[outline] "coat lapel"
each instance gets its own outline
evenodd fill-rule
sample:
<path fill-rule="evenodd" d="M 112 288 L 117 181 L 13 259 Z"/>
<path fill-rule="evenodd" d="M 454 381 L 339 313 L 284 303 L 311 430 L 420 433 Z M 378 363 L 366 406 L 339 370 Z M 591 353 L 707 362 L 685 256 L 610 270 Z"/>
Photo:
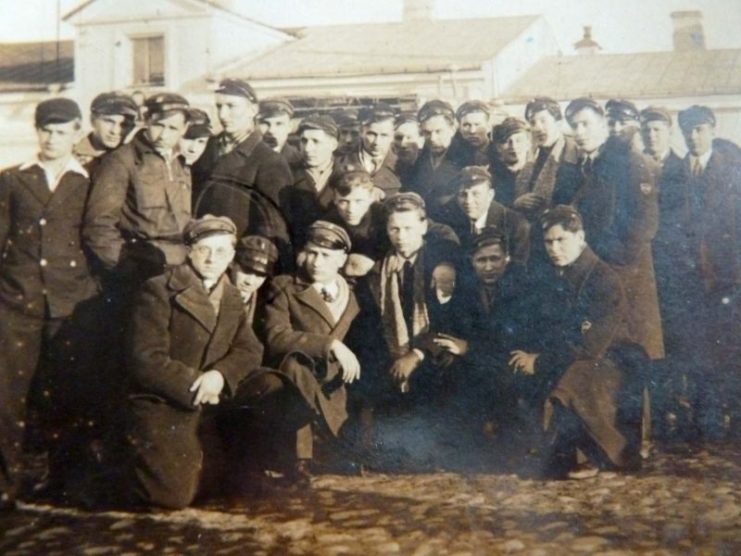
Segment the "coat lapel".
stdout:
<path fill-rule="evenodd" d="M 224 286 L 224 290 L 220 306 L 218 318 L 212 335 L 212 339 L 208 347 L 205 360 L 209 365 L 229 351 L 229 347 L 239 326 L 239 322 L 243 317 L 244 308 L 240 295 L 226 283 Z"/>
<path fill-rule="evenodd" d="M 212 333 L 216 327 L 217 321 L 217 317 L 211 305 L 205 292 L 199 285 L 196 276 L 189 266 L 184 265 L 175 270 L 170 280 L 169 286 L 178 292 L 173 298 L 175 303 L 194 318 L 198 322 L 208 331 Z"/>
<path fill-rule="evenodd" d="M 54 208 L 62 206 L 67 198 L 74 194 L 79 194 L 86 195 L 87 191 L 82 191 L 87 183 L 87 178 L 79 174 L 72 172 L 67 172 L 62 178 L 56 189 L 51 196 L 49 203 L 50 208 Z"/>
<path fill-rule="evenodd" d="M 354 319 L 359 313 L 359 306 L 355 294 L 350 290 L 349 294 L 347 307 L 334 327 L 332 334 L 338 338 L 343 338 L 347 333 Z"/>
<path fill-rule="evenodd" d="M 26 187 L 33 196 L 44 206 L 48 203 L 52 195 L 47 184 L 44 172 L 37 164 L 23 172 L 23 181 Z"/>
<path fill-rule="evenodd" d="M 327 324 L 330 329 L 334 329 L 336 325 L 335 324 L 334 319 L 331 313 L 317 291 L 306 283 L 304 289 L 297 292 L 295 297 L 298 301 L 318 314 Z"/>

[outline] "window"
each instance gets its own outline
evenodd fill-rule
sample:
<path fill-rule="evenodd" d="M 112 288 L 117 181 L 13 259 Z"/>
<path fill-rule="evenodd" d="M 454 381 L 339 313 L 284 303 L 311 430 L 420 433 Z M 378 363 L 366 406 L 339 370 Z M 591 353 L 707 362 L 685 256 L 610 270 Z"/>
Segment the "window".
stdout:
<path fill-rule="evenodd" d="M 152 36 L 154 37 L 132 38 L 133 62 L 134 76 L 133 74 L 133 85 L 138 85 L 161 86 L 165 84 L 165 69 L 164 36 Z"/>

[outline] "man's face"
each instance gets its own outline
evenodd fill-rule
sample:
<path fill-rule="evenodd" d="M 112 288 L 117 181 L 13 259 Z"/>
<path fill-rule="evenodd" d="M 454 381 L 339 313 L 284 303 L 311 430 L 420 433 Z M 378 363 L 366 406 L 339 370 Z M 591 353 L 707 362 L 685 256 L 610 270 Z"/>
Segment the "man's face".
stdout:
<path fill-rule="evenodd" d="M 401 156 L 407 158 L 416 158 L 418 151 L 424 146 L 424 141 L 420 133 L 419 126 L 416 122 L 406 122 L 396 127 L 394 135 L 394 144 L 396 148 L 396 152 Z"/>
<path fill-rule="evenodd" d="M 62 159 L 71 155 L 74 147 L 80 137 L 80 122 L 77 120 L 63 123 L 50 123 L 36 129 L 38 141 L 40 158 L 46 161 L 50 161 Z"/>
<path fill-rule="evenodd" d="M 266 280 L 266 276 L 252 272 L 247 272 L 237 269 L 234 276 L 234 284 L 239 290 L 244 300 L 248 300 L 263 284 Z"/>
<path fill-rule="evenodd" d="M 429 144 L 431 151 L 435 154 L 441 154 L 446 151 L 450 144 L 455 133 L 455 126 L 444 116 L 438 115 L 430 118 L 420 125 L 421 132 L 426 143 Z"/>
<path fill-rule="evenodd" d="M 185 115 L 181 112 L 176 112 L 169 116 L 155 120 L 150 119 L 147 124 L 147 131 L 150 141 L 156 149 L 170 151 L 176 147 L 187 129 L 187 124 Z"/>
<path fill-rule="evenodd" d="M 92 117 L 91 122 L 93 135 L 108 149 L 113 149 L 118 147 L 133 127 L 133 121 L 122 115 L 109 115 L 105 114 Z"/>
<path fill-rule="evenodd" d="M 642 127 L 642 135 L 645 147 L 649 154 L 662 155 L 670 149 L 671 128 L 667 122 L 659 120 L 652 120 L 644 123 Z"/>
<path fill-rule="evenodd" d="M 242 134 L 251 132 L 254 128 L 254 119 L 258 109 L 257 105 L 251 102 L 247 98 L 237 95 L 230 95 L 219 93 L 215 94 L 215 104 L 219 121 L 224 131 L 229 135 L 237 136 Z"/>
<path fill-rule="evenodd" d="M 715 130 L 713 126 L 708 123 L 703 123 L 688 129 L 682 130 L 688 150 L 694 156 L 701 156 L 706 153 L 711 149 L 713 139 L 715 135 Z"/>
<path fill-rule="evenodd" d="M 449 263 L 446 262 L 439 264 L 433 269 L 432 278 L 436 289 L 446 296 L 452 296 L 455 290 L 456 282 L 456 271 L 454 266 Z"/>
<path fill-rule="evenodd" d="M 392 212 L 389 216 L 387 224 L 387 233 L 390 241 L 395 251 L 403 257 L 408 258 L 415 254 L 423 246 L 424 236 L 427 231 L 427 221 L 423 218 L 417 210 Z"/>
<path fill-rule="evenodd" d="M 301 133 L 300 146 L 304 160 L 309 167 L 323 167 L 329 165 L 332 160 L 334 151 L 337 149 L 338 144 L 337 140 L 321 130 L 311 129 L 306 129 Z"/>
<path fill-rule="evenodd" d="M 632 139 L 634 130 L 638 127 L 638 123 L 634 120 L 630 119 L 624 119 L 617 117 L 608 117 L 607 119 L 608 131 L 610 136 L 615 137 L 624 141 L 628 141 Z"/>
<path fill-rule="evenodd" d="M 513 167 L 521 167 L 527 161 L 530 145 L 529 134 L 525 131 L 521 131 L 513 134 L 503 142 L 497 144 L 497 149 L 500 155 L 501 160 L 508 166 Z"/>
<path fill-rule="evenodd" d="M 291 130 L 291 121 L 288 114 L 280 114 L 272 116 L 260 118 L 258 126 L 263 136 L 264 142 L 277 152 L 281 150 L 287 142 L 288 136 Z"/>
<path fill-rule="evenodd" d="M 605 118 L 593 110 L 588 108 L 584 108 L 573 115 L 569 123 L 573 131 L 576 144 L 587 153 L 591 153 L 598 149 L 604 142 L 607 136 L 607 130 Z"/>
<path fill-rule="evenodd" d="M 488 115 L 480 111 L 476 111 L 465 114 L 461 119 L 459 126 L 462 138 L 476 148 L 480 148 L 488 143 L 488 133 L 490 128 Z"/>
<path fill-rule="evenodd" d="M 372 158 L 380 160 L 385 158 L 391 146 L 394 134 L 393 120 L 389 119 L 378 122 L 374 122 L 363 126 L 361 139 L 363 148 Z"/>
<path fill-rule="evenodd" d="M 564 229 L 561 224 L 550 227 L 545 233 L 544 238 L 545 247 L 552 264 L 558 267 L 564 267 L 573 263 L 581 254 L 585 246 L 585 237 L 583 231 L 571 232 Z"/>
<path fill-rule="evenodd" d="M 470 220 L 474 221 L 486 214 L 494 197 L 494 190 L 488 182 L 481 182 L 459 190 L 457 197 L 457 201 L 460 207 Z"/>
<path fill-rule="evenodd" d="M 204 151 L 208 142 L 208 136 L 189 139 L 184 137 L 179 140 L 179 150 L 185 159 L 187 164 L 190 165 L 194 164 L 200 157 Z"/>
<path fill-rule="evenodd" d="M 307 242 L 302 251 L 300 259 L 303 270 L 310 281 L 314 283 L 329 284 L 336 280 L 347 259 L 347 255 L 345 251 L 337 249 L 331 249 L 319 246 L 311 242 Z"/>
<path fill-rule="evenodd" d="M 533 139 L 537 147 L 548 147 L 554 144 L 561 135 L 561 131 L 559 121 L 547 110 L 542 110 L 537 112 L 531 117 L 529 122 L 531 126 Z"/>
<path fill-rule="evenodd" d="M 509 258 L 506 254 L 502 246 L 498 244 L 486 245 L 476 250 L 472 257 L 472 265 L 478 279 L 485 285 L 492 285 L 496 283 L 504 273 L 509 262 Z"/>
<path fill-rule="evenodd" d="M 355 187 L 346 195 L 341 195 L 335 191 L 334 198 L 334 203 L 340 216 L 344 222 L 352 226 L 357 226 L 368 211 L 374 199 L 372 190 L 362 187 Z"/>
<path fill-rule="evenodd" d="M 340 128 L 339 133 L 339 144 L 345 147 L 350 147 L 358 144 L 360 136 L 360 130 L 359 126 L 345 126 Z"/>
<path fill-rule="evenodd" d="M 234 243 L 235 239 L 234 236 L 227 234 L 220 234 L 202 238 L 194 244 L 190 246 L 188 256 L 193 267 L 203 280 L 217 281 L 223 274 L 232 260 L 235 254 Z"/>

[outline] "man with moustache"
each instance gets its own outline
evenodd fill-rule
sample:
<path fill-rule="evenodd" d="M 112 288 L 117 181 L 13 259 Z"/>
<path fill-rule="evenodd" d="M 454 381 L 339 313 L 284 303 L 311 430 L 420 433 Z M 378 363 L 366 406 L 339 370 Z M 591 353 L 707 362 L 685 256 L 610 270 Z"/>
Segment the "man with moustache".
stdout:
<path fill-rule="evenodd" d="M 498 201 L 508 207 L 512 207 L 515 199 L 516 184 L 519 175 L 530 158 L 530 131 L 526 122 L 518 118 L 508 117 L 492 129 L 492 147 L 490 151 L 490 167 Z"/>
<path fill-rule="evenodd" d="M 424 145 L 424 140 L 420 133 L 419 124 L 416 113 L 408 112 L 403 112 L 396 117 L 394 124 L 394 135 L 393 148 L 396 155 L 396 165 L 393 172 L 398 176 L 403 188 L 408 188 L 412 179 L 414 166 L 420 151 Z"/>
<path fill-rule="evenodd" d="M 458 164 L 462 167 L 488 165 L 488 150 L 490 143 L 489 135 L 491 130 L 489 119 L 490 115 L 490 108 L 484 101 L 473 100 L 462 103 L 456 111 L 456 116 L 458 123 L 458 131 L 454 139 L 455 152 Z"/>
<path fill-rule="evenodd" d="M 259 102 L 259 111 L 257 117 L 258 127 L 263 136 L 263 141 L 273 150 L 283 156 L 290 166 L 299 162 L 301 158 L 299 149 L 288 143 L 288 137 L 292 130 L 292 120 L 294 113 L 294 108 L 289 100 L 280 98 L 269 98 Z"/>
<path fill-rule="evenodd" d="M 610 137 L 616 139 L 637 153 L 642 153 L 644 148 L 642 141 L 640 130 L 640 114 L 634 103 L 625 99 L 609 99 L 605 105 L 605 109 Z"/>

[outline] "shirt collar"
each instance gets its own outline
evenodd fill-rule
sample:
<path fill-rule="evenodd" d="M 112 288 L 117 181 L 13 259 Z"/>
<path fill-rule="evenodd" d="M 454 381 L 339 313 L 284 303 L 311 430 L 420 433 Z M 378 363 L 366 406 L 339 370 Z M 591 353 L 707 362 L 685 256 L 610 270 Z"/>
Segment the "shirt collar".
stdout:
<path fill-rule="evenodd" d="M 713 153 L 712 148 L 702 155 L 698 157 L 690 154 L 691 168 L 694 164 L 698 160 L 703 170 L 705 169 Z"/>
<path fill-rule="evenodd" d="M 89 173 L 74 156 L 70 156 L 63 170 L 60 174 L 60 176 L 68 172 L 74 172 L 79 174 L 86 178 L 89 178 Z M 18 168 L 22 171 L 37 166 L 44 169 L 43 161 L 37 155 L 35 159 L 26 162 Z"/>

